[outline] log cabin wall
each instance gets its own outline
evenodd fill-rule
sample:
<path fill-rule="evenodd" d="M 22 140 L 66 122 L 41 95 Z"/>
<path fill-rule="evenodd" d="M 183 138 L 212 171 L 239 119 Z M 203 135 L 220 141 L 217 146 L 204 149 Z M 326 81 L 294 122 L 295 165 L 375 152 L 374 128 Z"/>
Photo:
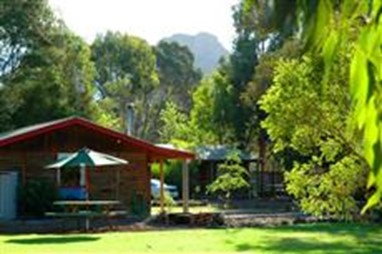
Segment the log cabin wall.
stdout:
<path fill-rule="evenodd" d="M 130 207 L 134 196 L 142 197 L 146 201 L 146 205 L 149 206 L 150 202 L 150 172 L 148 166 L 147 167 L 148 162 L 146 154 L 136 153 L 109 153 L 115 156 L 122 158 L 128 161 L 128 165 L 115 166 L 109 167 L 100 167 L 88 170 L 89 176 L 91 198 L 96 199 L 117 199 L 124 203 L 128 207 Z"/>
<path fill-rule="evenodd" d="M 0 148 L 0 171 L 18 171 L 21 184 L 33 179 L 42 178 L 55 182 L 55 170 L 43 168 L 47 165 L 55 161 L 58 153 L 71 153 L 85 147 L 101 152 L 113 155 L 127 160 L 129 163 L 125 165 L 92 169 L 88 169 L 90 184 L 90 196 L 95 199 L 114 199 L 118 198 L 125 206 L 130 207 L 134 195 L 142 197 L 146 203 L 148 208 L 150 201 L 150 170 L 148 166 L 149 160 L 149 156 L 148 152 L 140 148 L 130 146 L 115 138 L 100 134 L 80 126 L 72 126 L 44 134 Z"/>

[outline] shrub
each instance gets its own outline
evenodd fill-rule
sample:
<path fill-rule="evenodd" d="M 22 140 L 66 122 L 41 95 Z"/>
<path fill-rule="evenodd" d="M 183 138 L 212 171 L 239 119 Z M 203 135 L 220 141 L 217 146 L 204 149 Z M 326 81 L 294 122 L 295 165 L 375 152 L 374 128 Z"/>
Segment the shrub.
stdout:
<path fill-rule="evenodd" d="M 52 211 L 53 207 L 53 203 L 58 197 L 57 191 L 54 183 L 49 181 L 45 179 L 36 179 L 34 180 L 28 181 L 25 185 L 19 186 L 18 195 L 18 202 L 19 214 L 23 216 L 39 217 L 43 217 L 46 211 Z"/>
<path fill-rule="evenodd" d="M 207 188 L 207 192 L 217 194 L 221 196 L 225 203 L 225 207 L 228 207 L 232 197 L 233 192 L 246 188 L 250 186 L 246 179 L 248 177 L 248 173 L 246 169 L 241 165 L 241 160 L 237 152 L 232 154 L 228 155 L 225 163 L 218 166 L 218 176 Z"/>
<path fill-rule="evenodd" d="M 143 218 L 148 216 L 149 212 L 149 205 L 145 199 L 142 194 L 139 194 L 135 191 L 132 192 L 130 208 L 130 212 L 135 215 Z"/>
<path fill-rule="evenodd" d="M 172 197 L 169 192 L 165 191 L 164 194 L 164 202 L 166 209 L 167 207 L 168 212 L 171 212 L 172 208 L 176 206 L 176 202 L 175 201 Z"/>

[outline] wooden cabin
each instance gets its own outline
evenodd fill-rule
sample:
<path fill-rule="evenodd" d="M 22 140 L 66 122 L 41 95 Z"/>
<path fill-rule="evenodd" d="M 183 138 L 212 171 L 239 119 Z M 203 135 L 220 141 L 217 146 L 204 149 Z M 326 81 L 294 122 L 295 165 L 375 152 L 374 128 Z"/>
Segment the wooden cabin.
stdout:
<path fill-rule="evenodd" d="M 153 144 L 101 126 L 83 118 L 72 117 L 35 125 L 0 134 L 0 172 L 17 172 L 19 184 L 24 184 L 33 179 L 43 178 L 54 183 L 56 182 L 56 174 L 55 170 L 45 168 L 45 166 L 57 160 L 60 154 L 73 153 L 84 147 L 125 159 L 130 163 L 126 165 L 88 169 L 90 188 L 89 192 L 92 199 L 117 199 L 129 208 L 133 200 L 141 199 L 150 208 L 150 180 L 151 176 L 150 167 L 151 163 L 162 162 L 167 159 L 175 159 L 186 160 L 194 158 L 194 154 L 189 152 L 157 146 Z"/>

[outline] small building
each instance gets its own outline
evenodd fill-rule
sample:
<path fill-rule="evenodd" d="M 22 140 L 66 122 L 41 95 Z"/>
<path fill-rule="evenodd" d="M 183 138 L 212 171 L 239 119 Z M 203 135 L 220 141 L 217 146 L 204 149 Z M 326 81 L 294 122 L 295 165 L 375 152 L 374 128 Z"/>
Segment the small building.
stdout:
<path fill-rule="evenodd" d="M 242 165 L 248 170 L 250 178 L 249 180 L 251 187 L 247 196 L 253 197 L 258 196 L 273 196 L 279 192 L 283 192 L 283 181 L 282 172 L 275 170 L 259 171 L 259 159 L 257 154 L 253 154 L 233 148 L 223 145 L 217 145 L 215 146 L 201 146 L 196 149 L 196 156 L 200 164 L 198 174 L 198 184 L 202 193 L 205 193 L 206 187 L 216 179 L 218 172 L 218 165 L 225 162 L 228 156 L 233 152 L 237 152 L 242 162 Z"/>
<path fill-rule="evenodd" d="M 12 172 L 18 175 L 18 183 L 22 185 L 33 179 L 45 179 L 55 184 L 56 174 L 54 170 L 45 169 L 45 166 L 57 160 L 61 155 L 75 152 L 84 147 L 125 159 L 130 163 L 126 165 L 96 168 L 88 171 L 91 199 L 116 199 L 120 201 L 127 207 L 131 206 L 133 201 L 140 200 L 150 210 L 150 180 L 151 176 L 150 165 L 168 159 L 178 159 L 186 161 L 194 158 L 194 154 L 186 151 L 179 150 L 156 146 L 150 143 L 111 129 L 103 127 L 83 118 L 71 117 L 35 125 L 0 134 L 0 171 L 4 174 Z M 0 193 L 0 204 L 1 202 L 1 191 Z"/>

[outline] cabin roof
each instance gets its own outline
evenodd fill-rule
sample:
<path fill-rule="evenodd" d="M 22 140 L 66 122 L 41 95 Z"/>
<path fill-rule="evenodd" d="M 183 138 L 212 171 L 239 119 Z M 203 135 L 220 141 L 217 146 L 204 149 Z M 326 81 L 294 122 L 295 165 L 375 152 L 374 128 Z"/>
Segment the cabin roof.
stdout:
<path fill-rule="evenodd" d="M 196 148 L 196 152 L 198 160 L 213 161 L 222 161 L 226 160 L 229 155 L 234 152 L 237 152 L 241 160 L 246 161 L 257 161 L 258 157 L 256 154 L 252 154 L 244 151 L 233 148 L 223 145 L 213 145 L 209 146 L 201 146 Z"/>
<path fill-rule="evenodd" d="M 147 151 L 156 158 L 161 159 L 194 159 L 195 156 L 192 152 L 181 150 L 165 147 L 157 146 L 147 141 L 130 136 L 112 129 L 101 126 L 86 119 L 79 117 L 70 117 L 56 120 L 33 125 L 2 133 L 0 133 L 0 148 L 9 145 L 24 141 L 33 138 L 37 136 L 56 131 L 73 126 L 80 126 L 96 132 L 102 135 L 112 138 L 117 138 L 130 145 Z"/>

